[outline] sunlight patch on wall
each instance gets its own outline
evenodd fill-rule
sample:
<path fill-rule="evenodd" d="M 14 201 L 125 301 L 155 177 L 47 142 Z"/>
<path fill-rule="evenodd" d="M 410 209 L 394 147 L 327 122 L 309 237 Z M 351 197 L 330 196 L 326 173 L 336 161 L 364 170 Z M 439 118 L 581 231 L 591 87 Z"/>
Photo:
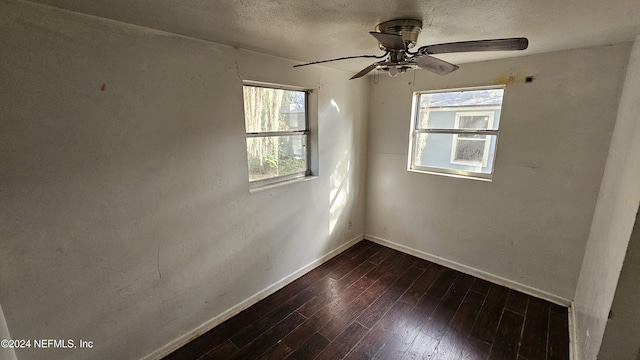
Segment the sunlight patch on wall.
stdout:
<path fill-rule="evenodd" d="M 330 204 L 329 213 L 329 234 L 332 234 L 348 201 L 350 189 L 349 184 L 350 161 L 348 158 L 348 152 L 345 151 L 342 157 L 335 167 L 330 177 L 330 185 L 329 198 Z"/>
<path fill-rule="evenodd" d="M 338 113 L 340 113 L 340 109 L 338 105 L 334 99 L 331 99 L 331 105 L 335 108 Z"/>

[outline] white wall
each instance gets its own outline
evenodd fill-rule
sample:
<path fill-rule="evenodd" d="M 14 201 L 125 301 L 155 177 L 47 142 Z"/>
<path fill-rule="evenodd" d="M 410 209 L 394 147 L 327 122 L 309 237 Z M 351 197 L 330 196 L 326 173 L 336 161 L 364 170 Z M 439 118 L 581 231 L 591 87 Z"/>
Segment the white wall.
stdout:
<path fill-rule="evenodd" d="M 634 228 L 630 239 L 611 308 L 612 314 L 607 323 L 601 347 L 598 356 L 600 360 L 638 359 L 640 355 L 640 303 L 640 281 L 637 280 L 640 273 L 640 211 L 636 216 Z"/>
<path fill-rule="evenodd" d="M 458 71 L 443 77 L 420 71 L 403 75 L 393 78 L 384 75 L 370 81 L 370 119 L 368 145 L 366 236 L 416 253 L 439 256 L 444 262 L 495 280 L 504 280 L 507 284 L 554 301 L 568 303 L 574 294 L 613 128 L 630 48 L 629 43 L 610 46 L 542 54 L 502 60 L 462 65 Z M 488 85 L 509 82 L 505 92 L 493 183 L 406 172 L 412 91 Z M 527 74 L 536 77 L 532 83 L 523 83 Z"/>
<path fill-rule="evenodd" d="M 364 230 L 364 183 L 368 81 L 347 81 L 350 74 L 320 67 L 293 69 L 291 61 L 120 23 L 13 0 L 0 0 L 0 217 L 0 302 L 13 338 L 93 340 L 93 350 L 18 350 L 19 360 L 50 358 L 81 359 L 137 359 L 150 355 L 157 358 L 185 336 L 212 326 L 248 299 L 284 279 L 336 249 L 362 237 Z M 313 88 L 318 100 L 319 178 L 251 194 L 248 188 L 241 81 L 245 79 Z"/>
<path fill-rule="evenodd" d="M 611 307 L 616 287 L 640 202 L 640 37 L 637 37 L 632 49 L 623 90 L 619 105 L 618 114 L 595 211 L 575 297 L 577 351 L 580 359 L 595 359 L 598 353 L 607 322 L 608 313 Z"/>

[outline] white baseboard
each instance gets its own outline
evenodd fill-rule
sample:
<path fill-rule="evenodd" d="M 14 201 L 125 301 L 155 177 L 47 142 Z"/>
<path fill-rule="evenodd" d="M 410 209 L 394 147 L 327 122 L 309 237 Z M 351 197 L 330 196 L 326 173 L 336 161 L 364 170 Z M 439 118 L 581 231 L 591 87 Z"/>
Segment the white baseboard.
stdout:
<path fill-rule="evenodd" d="M 569 360 L 578 360 L 577 345 L 576 338 L 577 340 L 576 315 L 575 308 L 575 304 L 572 300 L 569 310 L 568 324 L 569 336 Z"/>
<path fill-rule="evenodd" d="M 233 316 L 282 288 L 313 269 L 342 252 L 356 243 L 364 239 L 364 234 L 360 234 L 348 241 L 342 245 L 281 279 L 229 309 L 169 343 L 147 355 L 141 360 L 152 360 L 161 359 L 196 338 L 202 335 Z"/>
<path fill-rule="evenodd" d="M 369 234 L 365 234 L 364 238 L 370 240 L 379 244 L 432 262 L 488 281 L 538 298 L 546 300 L 553 303 L 567 307 L 571 305 L 570 300 L 530 286 L 493 274 L 435 255 L 418 250 Z"/>

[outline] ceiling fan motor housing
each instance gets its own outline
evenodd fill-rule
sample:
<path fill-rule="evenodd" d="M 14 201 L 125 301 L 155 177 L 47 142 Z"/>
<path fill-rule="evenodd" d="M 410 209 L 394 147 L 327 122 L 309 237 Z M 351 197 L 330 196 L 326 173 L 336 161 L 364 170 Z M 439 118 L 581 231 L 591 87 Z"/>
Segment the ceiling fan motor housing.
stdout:
<path fill-rule="evenodd" d="M 422 23 L 420 20 L 410 19 L 397 19 L 384 22 L 377 25 L 375 29 L 378 32 L 389 34 L 400 35 L 405 43 L 407 49 L 413 48 L 416 45 L 418 37 L 422 29 Z M 380 50 L 385 50 L 384 45 L 379 44 Z"/>

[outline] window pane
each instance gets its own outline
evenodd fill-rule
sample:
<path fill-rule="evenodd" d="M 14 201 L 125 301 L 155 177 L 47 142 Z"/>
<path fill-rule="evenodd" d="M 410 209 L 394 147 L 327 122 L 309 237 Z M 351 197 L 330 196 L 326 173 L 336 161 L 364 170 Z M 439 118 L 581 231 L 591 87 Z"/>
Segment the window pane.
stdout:
<path fill-rule="evenodd" d="M 243 86 L 246 131 L 249 133 L 264 132 L 291 131 L 306 130 L 306 93 L 303 91 L 297 91 L 269 88 L 250 86 Z"/>
<path fill-rule="evenodd" d="M 492 170 L 493 156 L 494 155 L 497 136 L 493 135 L 482 135 L 484 139 L 468 138 L 457 136 L 454 134 L 432 133 L 417 133 L 415 137 L 413 160 L 412 162 L 413 166 L 440 169 L 466 171 L 479 173 L 490 174 Z"/>
<path fill-rule="evenodd" d="M 488 129 L 489 125 L 489 116 L 485 115 L 477 116 L 470 116 L 460 115 L 458 128 L 465 129 Z"/>
<path fill-rule="evenodd" d="M 301 134 L 302 135 L 280 136 L 252 137 L 247 138 L 247 146 L 249 177 L 249 181 L 254 181 L 274 177 L 299 173 L 305 174 L 307 168 L 307 157 L 306 153 L 307 139 L 307 135 Z"/>
<path fill-rule="evenodd" d="M 481 140 L 471 140 L 458 137 L 453 155 L 454 161 L 463 161 L 481 163 L 483 159 L 485 150 L 485 141 Z"/>
<path fill-rule="evenodd" d="M 419 106 L 418 117 L 416 124 L 416 129 L 455 129 L 456 113 L 460 116 L 459 128 L 478 129 L 489 129 L 493 130 L 498 129 L 500 108 L 503 100 L 503 89 L 486 89 L 482 90 L 473 90 L 435 93 L 419 94 Z M 492 114 L 493 118 L 492 124 L 488 115 L 488 113 Z M 485 114 L 473 114 L 473 112 L 482 112 Z M 465 112 L 469 112 L 469 115 L 464 115 Z"/>

